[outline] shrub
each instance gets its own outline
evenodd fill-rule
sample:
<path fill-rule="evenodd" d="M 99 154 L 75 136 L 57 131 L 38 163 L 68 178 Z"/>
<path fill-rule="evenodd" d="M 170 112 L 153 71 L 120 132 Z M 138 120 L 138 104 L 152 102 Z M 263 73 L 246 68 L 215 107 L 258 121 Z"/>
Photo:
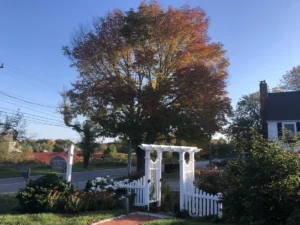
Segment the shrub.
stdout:
<path fill-rule="evenodd" d="M 258 225 L 263 224 L 275 225 L 284 224 L 292 211 L 299 207 L 300 199 L 300 164 L 299 157 L 291 153 L 281 149 L 276 143 L 269 143 L 261 137 L 257 135 L 253 135 L 251 154 L 248 156 L 247 160 L 238 159 L 229 163 L 225 169 L 224 176 L 225 187 L 222 193 L 223 208 L 224 214 L 228 219 L 240 224 L 254 224 Z"/>
<path fill-rule="evenodd" d="M 21 212 L 43 212 L 51 210 L 51 200 L 49 194 L 53 191 L 58 191 L 64 193 L 70 192 L 70 188 L 68 183 L 62 178 L 53 173 L 49 173 L 41 177 L 34 181 L 31 180 L 25 189 L 20 189 L 16 197 L 19 201 L 19 208 Z"/>
<path fill-rule="evenodd" d="M 112 209 L 115 205 L 116 200 L 113 194 L 107 191 L 87 192 L 77 190 L 73 192 L 65 192 L 65 193 L 57 191 L 52 191 L 49 195 L 50 203 L 50 207 L 51 211 L 63 213 L 79 213 L 83 211 L 96 210 L 105 210 Z"/>
<path fill-rule="evenodd" d="M 205 170 L 201 170 L 200 173 L 196 174 L 195 179 L 195 183 L 198 188 L 210 194 L 212 194 L 216 195 L 216 194 L 221 192 L 224 186 L 224 184 L 222 174 L 220 171 Z"/>
<path fill-rule="evenodd" d="M 297 210 L 294 210 L 288 218 L 286 222 L 286 225 L 299 225 L 300 223 L 300 209 L 295 209 Z"/>
<path fill-rule="evenodd" d="M 173 204 L 172 198 L 172 194 L 170 186 L 165 182 L 167 181 L 162 180 L 161 185 L 161 209 L 164 211 L 170 211 L 172 208 L 172 202 Z"/>
<path fill-rule="evenodd" d="M 118 154 L 117 155 L 117 150 L 115 145 L 111 144 L 113 145 L 109 145 L 105 151 L 104 150 L 103 157 L 105 158 L 112 159 L 116 158 Z"/>

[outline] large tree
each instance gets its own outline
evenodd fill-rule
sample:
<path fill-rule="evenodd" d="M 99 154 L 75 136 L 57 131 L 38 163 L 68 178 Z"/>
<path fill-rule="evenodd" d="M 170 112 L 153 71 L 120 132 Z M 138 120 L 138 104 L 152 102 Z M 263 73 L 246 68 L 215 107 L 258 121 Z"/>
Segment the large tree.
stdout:
<path fill-rule="evenodd" d="M 90 28 L 82 27 L 73 35 L 70 46 L 63 47 L 64 53 L 72 62 L 72 66 L 77 68 L 79 75 L 77 80 L 67 94 L 70 103 L 70 114 L 72 118 L 80 115 L 89 118 L 95 123 L 101 126 L 101 134 L 105 136 L 126 138 L 127 140 L 131 139 L 132 146 L 136 148 L 138 160 L 138 169 L 144 169 L 144 152 L 136 147 L 141 143 L 154 143 L 158 136 L 164 136 L 175 135 L 177 139 L 191 141 L 202 139 L 219 130 L 226 122 L 226 115 L 231 112 L 230 100 L 227 96 L 226 85 L 228 61 L 225 57 L 225 51 L 221 43 L 211 43 L 207 31 L 209 22 L 204 11 L 200 8 L 191 8 L 186 5 L 178 10 L 170 6 L 166 11 L 154 0 L 148 4 L 142 2 L 137 10 L 132 9 L 125 13 L 119 10 L 115 10 L 102 17 L 95 19 Z"/>
<path fill-rule="evenodd" d="M 281 82 L 279 86 L 280 89 L 284 91 L 296 91 L 300 90 L 300 65 L 296 67 L 294 67 L 284 75 L 280 81 Z"/>

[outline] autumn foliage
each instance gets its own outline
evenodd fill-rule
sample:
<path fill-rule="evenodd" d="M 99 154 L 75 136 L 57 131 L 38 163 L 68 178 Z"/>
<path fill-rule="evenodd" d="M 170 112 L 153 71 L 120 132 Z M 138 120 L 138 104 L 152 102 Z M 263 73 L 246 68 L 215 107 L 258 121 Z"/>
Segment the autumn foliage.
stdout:
<path fill-rule="evenodd" d="M 191 8 L 187 5 L 177 9 L 171 6 L 165 10 L 156 1 L 152 1 L 148 4 L 142 2 L 136 11 L 132 9 L 126 12 L 115 10 L 102 17 L 96 19 L 90 28 L 81 27 L 72 37 L 70 46 L 65 46 L 63 50 L 79 73 L 78 79 L 67 93 L 69 104 L 65 105 L 64 112 L 66 124 L 80 115 L 86 116 L 101 127 L 102 136 L 112 137 L 119 136 L 131 139 L 134 147 L 142 142 L 149 143 L 154 143 L 158 136 L 168 136 L 173 135 L 178 139 L 193 141 L 199 140 L 219 130 L 226 122 L 226 115 L 231 113 L 230 100 L 227 96 L 226 88 L 228 75 L 227 68 L 229 64 L 222 43 L 212 43 L 207 33 L 209 22 L 205 12 L 200 8 Z M 137 150 L 137 156 L 143 158 Z M 143 160 L 138 160 L 142 166 Z"/>

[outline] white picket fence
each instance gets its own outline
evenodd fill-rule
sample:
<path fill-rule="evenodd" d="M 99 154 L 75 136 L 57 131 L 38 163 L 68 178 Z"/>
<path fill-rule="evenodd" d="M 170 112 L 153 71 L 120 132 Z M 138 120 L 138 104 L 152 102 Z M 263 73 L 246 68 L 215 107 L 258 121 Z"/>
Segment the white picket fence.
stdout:
<path fill-rule="evenodd" d="M 220 202 L 221 194 L 221 193 L 216 194 L 218 195 L 213 195 L 202 191 L 194 187 L 193 190 L 184 193 L 184 209 L 187 210 L 192 217 L 199 217 L 211 215 L 217 215 L 220 219 L 222 216 L 222 203 Z"/>
<path fill-rule="evenodd" d="M 145 186 L 145 176 L 143 176 L 143 177 L 137 180 L 135 180 L 129 183 L 125 184 L 120 184 L 119 187 L 124 188 L 125 188 L 128 190 L 128 194 L 130 194 L 134 193 L 135 195 L 135 199 L 134 206 L 145 206 L 144 192 Z"/>

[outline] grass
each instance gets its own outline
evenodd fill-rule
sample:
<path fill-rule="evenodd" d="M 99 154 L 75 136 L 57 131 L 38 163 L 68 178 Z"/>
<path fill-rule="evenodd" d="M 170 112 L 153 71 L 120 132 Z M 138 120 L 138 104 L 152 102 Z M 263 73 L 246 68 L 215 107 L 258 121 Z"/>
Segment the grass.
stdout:
<path fill-rule="evenodd" d="M 18 214 L 14 209 L 18 206 L 18 202 L 16 198 L 15 199 L 16 194 L 0 194 L 0 224 L 11 225 L 41 225 L 39 224 L 48 225 L 81 225 L 90 224 L 97 221 L 118 216 L 126 212 L 123 210 L 116 209 L 109 211 L 95 211 L 86 213 L 78 214 L 58 214 L 50 213 L 28 214 Z"/>
<path fill-rule="evenodd" d="M 52 172 L 61 173 L 66 171 L 60 171 L 54 170 L 49 166 L 51 165 L 41 164 L 25 164 L 27 165 L 21 164 L 7 164 L 5 165 L 1 165 L 0 168 L 0 178 L 4 178 L 19 177 L 21 176 L 21 172 L 29 168 L 31 169 L 31 176 L 38 175 L 43 175 Z M 118 162 L 103 162 L 99 163 L 91 163 L 87 169 L 83 167 L 82 163 L 77 163 L 73 165 L 72 171 L 75 172 L 79 172 L 97 170 L 113 168 L 119 168 L 126 167 L 126 163 Z"/>
<path fill-rule="evenodd" d="M 124 210 L 113 210 L 109 211 L 97 211 L 79 214 L 74 215 L 68 214 L 41 213 L 37 214 L 12 214 L 0 215 L 0 224 L 11 225 L 41 225 L 39 224 L 48 225 L 83 225 L 90 224 L 97 221 L 114 217 L 124 214 Z"/>
<path fill-rule="evenodd" d="M 200 225 L 215 225 L 215 223 L 208 222 L 204 222 L 195 220 L 181 219 L 163 219 L 161 220 L 155 220 L 145 224 L 146 225 Z M 229 225 L 231 224 L 226 224 Z M 224 225 L 226 225 L 225 223 Z"/>

